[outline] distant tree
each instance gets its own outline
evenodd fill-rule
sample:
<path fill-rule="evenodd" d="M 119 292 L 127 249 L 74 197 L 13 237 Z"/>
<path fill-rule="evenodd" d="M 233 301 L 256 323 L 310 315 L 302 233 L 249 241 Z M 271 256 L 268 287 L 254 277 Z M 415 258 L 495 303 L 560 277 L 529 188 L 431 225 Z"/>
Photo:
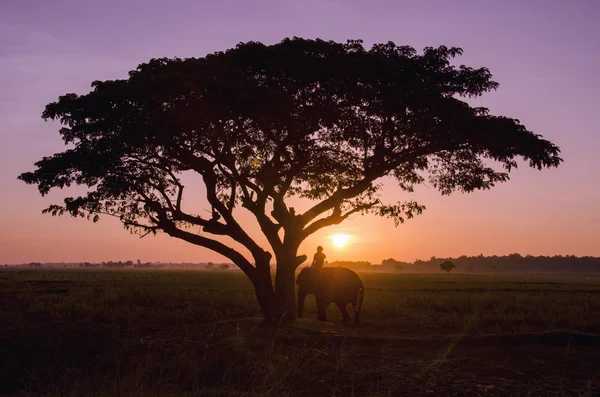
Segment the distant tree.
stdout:
<path fill-rule="evenodd" d="M 393 268 L 396 272 L 401 272 L 403 269 L 402 263 L 392 258 L 390 258 L 382 261 L 382 267 L 389 267 Z"/>
<path fill-rule="evenodd" d="M 208 262 L 206 266 L 206 269 L 213 269 L 214 265 L 214 263 L 212 262 Z"/>
<path fill-rule="evenodd" d="M 227 264 L 221 264 L 220 266 L 219 264 L 219 269 L 224 270 L 225 270 L 229 269 L 229 265 Z"/>
<path fill-rule="evenodd" d="M 491 267 L 492 271 L 496 271 L 498 270 L 498 266 L 496 265 L 492 265 Z"/>
<path fill-rule="evenodd" d="M 140 259 L 137 259 L 136 264 L 139 266 L 142 264 Z"/>
<path fill-rule="evenodd" d="M 382 266 L 392 266 L 398 263 L 400 263 L 399 262 L 392 258 L 388 258 L 390 259 L 384 259 L 382 262 Z"/>
<path fill-rule="evenodd" d="M 93 91 L 83 95 L 68 93 L 46 107 L 42 118 L 58 120 L 64 125 L 59 131 L 69 149 L 35 162 L 36 170 L 18 176 L 26 183 L 36 185 L 43 196 L 55 188 L 82 185 L 88 188 L 87 195 L 66 198 L 63 205 L 50 205 L 44 213 L 85 217 L 96 222 L 102 214 L 117 217 L 127 228 L 142 235 L 161 232 L 222 254 L 242 269 L 254 285 L 258 302 L 267 322 L 294 321 L 296 311 L 295 270 L 307 257 L 298 252 L 302 242 L 316 231 L 342 222 L 355 213 L 370 213 L 394 219 L 396 225 L 422 212 L 425 207 L 413 201 L 384 204 L 379 198 L 383 179 L 390 176 L 406 192 L 427 181 L 444 195 L 486 189 L 509 180 L 509 173 L 523 157 L 533 168 L 556 167 L 561 163 L 559 147 L 526 129 L 518 120 L 489 114 L 487 108 L 471 106 L 460 97 L 477 97 L 498 87 L 488 69 L 451 65 L 452 59 L 462 53 L 461 48 L 428 47 L 419 55 L 415 49 L 390 42 L 365 49 L 359 39 L 343 43 L 295 38 L 273 45 L 251 42 L 201 58 L 153 59 L 130 72 L 128 79 L 92 82 Z M 185 185 L 197 179 L 185 179 L 185 173 L 201 176 L 211 217 L 191 212 L 183 195 Z M 236 218 L 241 206 L 253 215 L 270 247 L 261 247 Z M 314 201 L 306 212 L 297 214 L 288 201 L 293 197 Z M 271 279 L 270 262 L 274 254 L 276 262 L 275 286 Z M 504 169 L 491 168 L 498 162 Z"/>
<path fill-rule="evenodd" d="M 452 261 L 446 260 L 440 264 L 440 267 L 442 271 L 446 271 L 449 276 L 450 271 L 451 271 L 456 267 L 454 263 Z"/>

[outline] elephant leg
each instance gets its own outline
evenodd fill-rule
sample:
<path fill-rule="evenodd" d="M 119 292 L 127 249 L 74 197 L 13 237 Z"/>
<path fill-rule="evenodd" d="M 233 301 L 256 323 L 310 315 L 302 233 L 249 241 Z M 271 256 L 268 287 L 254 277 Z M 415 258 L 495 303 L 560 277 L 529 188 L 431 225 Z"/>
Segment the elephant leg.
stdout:
<path fill-rule="evenodd" d="M 326 314 L 327 307 L 329 306 L 329 302 L 327 302 L 323 299 L 318 297 L 317 296 L 316 301 L 318 311 L 318 315 L 317 319 L 320 321 L 327 321 Z"/>
<path fill-rule="evenodd" d="M 348 323 L 350 322 L 350 318 L 349 314 L 347 310 L 347 303 L 343 304 L 339 303 L 337 303 L 337 305 L 341 311 L 344 323 Z"/>
<path fill-rule="evenodd" d="M 355 325 L 360 325 L 360 306 L 359 306 L 354 303 L 352 303 L 353 310 L 354 314 L 354 321 Z"/>

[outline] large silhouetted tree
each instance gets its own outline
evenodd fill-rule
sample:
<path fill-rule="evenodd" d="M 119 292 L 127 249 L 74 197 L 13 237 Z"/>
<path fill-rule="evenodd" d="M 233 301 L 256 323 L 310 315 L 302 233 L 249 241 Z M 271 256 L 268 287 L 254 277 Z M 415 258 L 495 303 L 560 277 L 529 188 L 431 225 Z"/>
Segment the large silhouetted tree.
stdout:
<path fill-rule="evenodd" d="M 125 80 L 92 82 L 93 91 L 85 95 L 67 94 L 47 105 L 42 118 L 61 121 L 60 135 L 71 148 L 36 162 L 37 170 L 19 175 L 24 182 L 37 185 L 43 196 L 53 189 L 82 184 L 88 188 L 86 196 L 66 198 L 63 205 L 52 205 L 43 211 L 56 215 L 86 216 L 96 221 L 101 214 L 118 217 L 126 227 L 145 233 L 160 232 L 215 251 L 234 262 L 251 279 L 266 321 L 295 318 L 294 270 L 307 258 L 298 252 L 301 242 L 319 229 L 342 222 L 353 213 L 370 213 L 395 219 L 396 224 L 424 210 L 414 201 L 383 203 L 378 199 L 382 177 L 391 177 L 407 192 L 426 180 L 443 194 L 488 189 L 509 179 L 508 174 L 520 156 L 536 168 L 559 166 L 559 147 L 528 130 L 516 119 L 489 115 L 486 108 L 472 107 L 459 97 L 475 97 L 497 88 L 488 69 L 451 65 L 450 60 L 463 52 L 460 48 L 428 47 L 420 55 L 411 47 L 386 43 L 365 50 L 361 41 L 335 42 L 294 38 L 269 46 L 254 41 L 201 58 L 177 59 L 154 59 L 137 67 Z M 212 216 L 190 212 L 184 203 L 183 172 L 201 175 Z M 263 247 L 243 228 L 234 212 L 241 208 L 252 213 L 271 247 Z M 285 202 L 293 196 L 311 200 L 313 206 L 299 214 Z M 273 253 L 276 264 L 275 287 L 269 272 Z M 235 242 L 246 249 L 249 255 L 231 247 Z"/>

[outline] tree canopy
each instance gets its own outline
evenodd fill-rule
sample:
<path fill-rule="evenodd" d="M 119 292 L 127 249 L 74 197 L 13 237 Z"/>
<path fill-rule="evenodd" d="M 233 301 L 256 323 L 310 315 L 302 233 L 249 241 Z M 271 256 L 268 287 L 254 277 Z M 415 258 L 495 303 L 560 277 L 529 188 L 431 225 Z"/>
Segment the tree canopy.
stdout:
<path fill-rule="evenodd" d="M 84 95 L 68 94 L 47 105 L 42 118 L 61 121 L 60 136 L 70 148 L 36 162 L 36 170 L 19 175 L 24 182 L 36 185 L 43 196 L 53 189 L 83 184 L 90 191 L 84 196 L 67 198 L 62 205 L 50 205 L 45 211 L 54 215 L 67 213 L 97 220 L 100 215 L 117 216 L 125 226 L 146 233 L 161 232 L 213 250 L 230 259 L 255 281 L 274 252 L 278 268 L 298 266 L 307 257 L 296 254 L 300 243 L 311 234 L 327 226 L 340 223 L 353 213 L 371 213 L 392 218 L 397 224 L 421 212 L 424 207 L 411 200 L 383 204 L 379 198 L 382 177 L 392 177 L 405 192 L 412 192 L 416 185 L 428 182 L 443 194 L 488 189 L 507 180 L 519 157 L 535 168 L 556 167 L 561 161 L 559 147 L 528 130 L 517 119 L 490 115 L 487 108 L 470 106 L 463 98 L 479 96 L 498 87 L 488 69 L 452 65 L 451 60 L 462 53 L 462 48 L 428 47 L 420 54 L 413 48 L 388 42 L 365 48 L 359 39 L 344 43 L 296 38 L 269 45 L 251 41 L 201 58 L 152 59 L 132 70 L 127 79 L 92 82 L 92 91 Z M 189 171 L 199 174 L 203 179 L 212 217 L 188 212 L 182 204 L 184 189 L 180 173 Z M 242 206 L 254 215 L 271 247 L 260 247 L 234 217 L 233 210 Z M 297 214 L 285 201 L 294 196 L 314 201 L 307 211 Z M 211 236 L 226 236 L 246 247 L 253 257 L 249 258 Z M 192 233 L 187 226 L 201 226 L 203 233 Z"/>
<path fill-rule="evenodd" d="M 456 266 L 452 261 L 448 260 L 446 260 L 440 264 L 440 269 L 447 272 L 448 275 Z"/>

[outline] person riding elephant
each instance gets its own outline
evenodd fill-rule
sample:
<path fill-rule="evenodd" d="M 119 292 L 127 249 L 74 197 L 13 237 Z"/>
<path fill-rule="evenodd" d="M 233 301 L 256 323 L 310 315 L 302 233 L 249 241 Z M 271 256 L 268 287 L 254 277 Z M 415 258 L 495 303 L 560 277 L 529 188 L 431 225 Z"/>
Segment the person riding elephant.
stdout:
<path fill-rule="evenodd" d="M 362 305 L 364 294 L 364 285 L 357 273 L 349 269 L 341 267 L 305 267 L 299 274 L 296 282 L 299 286 L 298 297 L 298 318 L 302 318 L 305 298 L 309 294 L 315 295 L 318 312 L 317 320 L 327 321 L 326 314 L 326 310 L 330 303 L 336 303 L 341 312 L 345 323 L 350 322 L 350 317 L 346 308 L 348 304 L 352 305 L 354 313 L 354 323 L 359 326 L 360 320 L 360 310 Z"/>
<path fill-rule="evenodd" d="M 310 267 L 321 268 L 324 266 L 324 261 L 326 257 L 326 256 L 323 252 L 323 247 L 318 245 L 317 250 L 317 251 L 314 255 L 313 260 Z"/>

